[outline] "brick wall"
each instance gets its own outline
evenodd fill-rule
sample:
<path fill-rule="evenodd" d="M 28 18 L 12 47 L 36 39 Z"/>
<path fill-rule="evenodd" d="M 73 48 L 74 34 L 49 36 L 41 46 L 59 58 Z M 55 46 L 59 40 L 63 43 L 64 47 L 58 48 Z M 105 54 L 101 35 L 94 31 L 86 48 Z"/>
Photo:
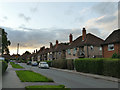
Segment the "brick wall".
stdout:
<path fill-rule="evenodd" d="M 115 45 L 114 43 L 114 50 L 112 51 L 108 51 L 108 45 L 104 45 L 103 48 L 103 57 L 106 58 L 111 58 L 114 53 L 118 53 L 119 52 L 120 54 L 120 43 L 116 43 Z"/>

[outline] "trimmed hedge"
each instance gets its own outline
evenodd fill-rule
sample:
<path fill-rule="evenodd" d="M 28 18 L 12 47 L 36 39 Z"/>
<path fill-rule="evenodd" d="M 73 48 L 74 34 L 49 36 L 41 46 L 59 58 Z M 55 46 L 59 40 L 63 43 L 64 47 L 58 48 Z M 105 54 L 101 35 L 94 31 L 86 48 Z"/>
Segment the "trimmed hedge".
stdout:
<path fill-rule="evenodd" d="M 65 69 L 67 69 L 67 60 L 66 59 L 62 59 L 60 60 L 53 60 L 52 62 L 52 66 L 56 68 Z"/>
<path fill-rule="evenodd" d="M 8 66 L 7 62 L 6 61 L 2 61 L 2 74 L 5 72 Z"/>
<path fill-rule="evenodd" d="M 74 70 L 74 60 L 72 59 L 68 59 L 67 62 L 67 69 L 72 70 Z"/>
<path fill-rule="evenodd" d="M 84 59 L 75 60 L 75 65 L 76 71 L 81 72 L 90 73 L 102 75 L 110 76 L 120 78 L 120 69 L 119 71 L 120 65 L 120 60 L 116 59 L 102 59 L 104 58 L 98 59 L 91 59 L 89 58 L 87 59 L 88 58 Z"/>

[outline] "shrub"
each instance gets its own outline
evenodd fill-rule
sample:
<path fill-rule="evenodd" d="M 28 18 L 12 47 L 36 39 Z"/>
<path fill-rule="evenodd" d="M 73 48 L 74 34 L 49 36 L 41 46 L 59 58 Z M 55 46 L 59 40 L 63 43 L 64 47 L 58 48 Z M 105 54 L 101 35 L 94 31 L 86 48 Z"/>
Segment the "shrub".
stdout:
<path fill-rule="evenodd" d="M 102 59 L 83 59 L 75 60 L 75 65 L 76 71 L 81 72 L 90 73 L 102 75 L 110 76 L 120 78 L 120 69 L 119 71 L 120 65 L 120 59 L 115 59 L 109 58 L 111 59 L 106 59 L 100 58 Z"/>
<path fill-rule="evenodd" d="M 48 63 L 49 67 L 52 67 L 52 61 L 45 61 Z"/>
<path fill-rule="evenodd" d="M 112 58 L 118 58 L 117 52 L 116 54 L 115 52 L 112 56 Z"/>
<path fill-rule="evenodd" d="M 2 74 L 5 72 L 8 66 L 7 62 L 6 61 L 2 61 Z"/>
<path fill-rule="evenodd" d="M 72 59 L 68 59 L 67 62 L 67 69 L 72 70 L 74 70 L 74 60 Z"/>
<path fill-rule="evenodd" d="M 104 68 L 103 73 L 104 75 L 109 76 L 120 78 L 120 69 L 119 71 L 120 67 L 120 60 L 104 60 Z"/>
<path fill-rule="evenodd" d="M 75 60 L 75 65 L 76 71 L 88 73 L 98 74 L 102 74 L 103 70 L 102 72 L 103 68 L 103 60 L 101 59 L 93 59 L 95 60 L 91 59 L 82 59 L 80 60 Z"/>
<path fill-rule="evenodd" d="M 63 59 L 59 60 L 53 60 L 52 62 L 52 66 L 56 68 L 65 69 L 67 69 L 67 60 Z"/>

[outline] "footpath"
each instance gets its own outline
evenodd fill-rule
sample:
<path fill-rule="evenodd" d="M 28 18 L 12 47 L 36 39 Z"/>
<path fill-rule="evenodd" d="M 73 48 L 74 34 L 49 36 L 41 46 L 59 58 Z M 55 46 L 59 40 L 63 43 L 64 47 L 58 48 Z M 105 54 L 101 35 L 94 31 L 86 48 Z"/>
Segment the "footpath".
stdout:
<path fill-rule="evenodd" d="M 24 88 L 25 86 L 20 80 L 17 76 L 15 71 L 13 67 L 12 69 L 12 67 L 9 63 L 8 66 L 8 67 L 5 73 L 3 74 L 2 79 L 2 88 Z"/>

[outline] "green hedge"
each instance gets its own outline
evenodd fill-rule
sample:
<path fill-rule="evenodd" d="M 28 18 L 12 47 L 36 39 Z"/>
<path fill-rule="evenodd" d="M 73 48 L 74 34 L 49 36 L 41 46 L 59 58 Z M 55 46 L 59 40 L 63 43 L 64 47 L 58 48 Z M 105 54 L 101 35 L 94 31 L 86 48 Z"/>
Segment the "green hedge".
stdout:
<path fill-rule="evenodd" d="M 8 66 L 7 62 L 6 61 L 2 61 L 2 74 L 5 72 Z"/>
<path fill-rule="evenodd" d="M 120 69 L 119 71 L 120 65 L 120 60 L 116 59 L 106 59 L 100 58 L 102 59 L 83 59 L 75 60 L 75 65 L 76 71 L 81 72 L 90 73 L 102 75 L 112 76 L 115 77 L 120 78 Z"/>
<path fill-rule="evenodd" d="M 63 59 L 59 60 L 53 60 L 52 62 L 52 66 L 56 68 L 65 69 L 67 69 L 67 60 Z"/>
<path fill-rule="evenodd" d="M 72 70 L 74 70 L 74 60 L 72 59 L 68 59 L 67 62 L 67 69 Z"/>

